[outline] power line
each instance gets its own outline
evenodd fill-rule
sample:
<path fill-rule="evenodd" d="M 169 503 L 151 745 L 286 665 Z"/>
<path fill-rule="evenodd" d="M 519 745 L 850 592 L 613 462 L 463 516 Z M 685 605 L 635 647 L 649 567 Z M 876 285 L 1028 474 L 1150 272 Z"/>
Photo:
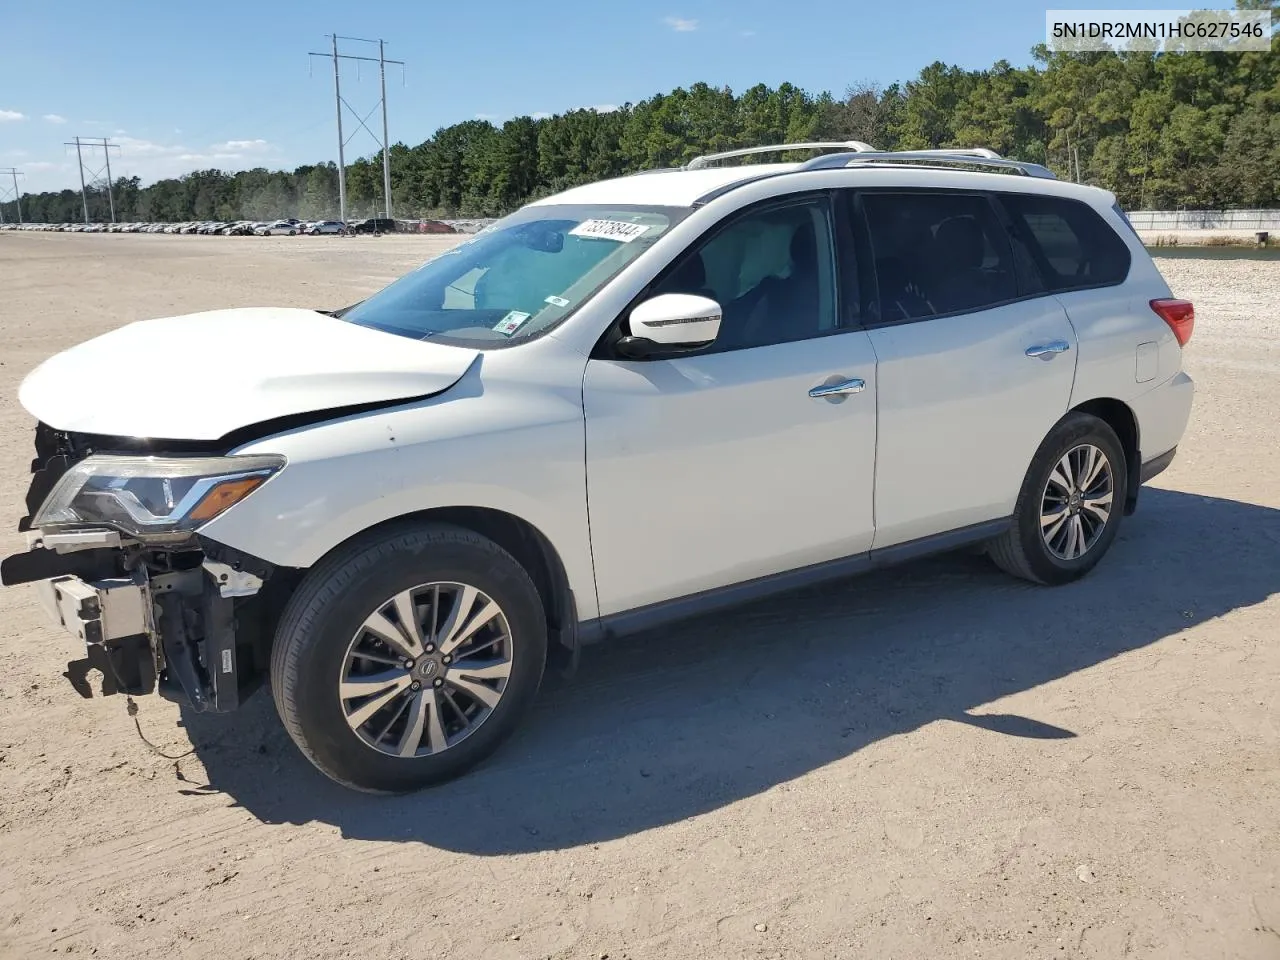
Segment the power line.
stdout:
<path fill-rule="evenodd" d="M 346 224 L 345 146 L 351 141 L 343 136 L 343 106 L 347 108 L 360 126 L 381 146 L 383 159 L 384 203 L 386 219 L 392 218 L 390 175 L 388 120 L 385 73 L 387 63 L 401 65 L 403 74 L 404 61 L 385 59 L 385 41 L 381 39 L 374 40 L 330 34 L 332 53 L 310 52 L 309 56 L 331 58 L 333 62 L 338 145 L 338 164 L 340 220 Z M 361 62 L 379 63 L 381 94 L 381 100 L 362 118 L 342 96 L 340 81 L 340 59 Z M 374 58 L 339 53 L 338 40 L 378 44 L 380 57 Z M 382 136 L 378 137 L 365 121 L 380 105 L 382 112 Z"/>
<path fill-rule="evenodd" d="M 106 185 L 112 224 L 116 222 L 114 206 L 112 178 L 109 158 L 111 149 L 121 150 L 119 146 L 110 142 L 109 138 L 84 138 L 77 136 L 73 141 L 65 142 L 63 146 L 76 146 L 77 153 L 82 197 L 84 221 L 87 226 L 90 222 L 89 216 L 85 175 L 85 159 L 82 147 L 102 148 L 105 161 L 104 167 L 94 168 L 88 185 L 97 185 L 105 169 Z"/>
<path fill-rule="evenodd" d="M 0 169 L 0 178 L 8 174 L 12 179 L 12 195 L 17 211 L 17 218 L 18 224 L 23 224 L 23 219 L 17 177 L 26 175 L 13 167 Z M 0 223 L 4 223 L 3 214 L 3 204 L 6 200 L 10 189 L 7 185 L 0 189 Z"/>

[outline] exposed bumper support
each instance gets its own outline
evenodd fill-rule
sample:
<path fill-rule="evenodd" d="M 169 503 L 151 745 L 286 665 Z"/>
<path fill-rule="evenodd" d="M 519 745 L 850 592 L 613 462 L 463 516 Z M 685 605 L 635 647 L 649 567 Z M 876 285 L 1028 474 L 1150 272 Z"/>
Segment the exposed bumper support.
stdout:
<path fill-rule="evenodd" d="M 218 586 L 221 596 L 225 598 L 249 597 L 258 593 L 264 583 L 262 578 L 226 563 L 205 560 L 202 565 Z"/>
<path fill-rule="evenodd" d="M 68 663 L 67 678 L 82 696 L 91 696 L 87 675 L 93 667 L 103 672 L 102 691 L 103 696 L 122 692 L 139 696 L 154 690 L 158 667 L 149 639 L 154 631 L 149 589 L 144 575 L 139 573 L 129 578 L 115 578 L 89 582 L 74 576 L 64 576 L 38 584 L 38 596 L 52 619 L 85 643 L 86 658 Z"/>
<path fill-rule="evenodd" d="M 41 546 L 24 553 L 12 555 L 0 561 L 0 585 L 9 586 L 67 576 L 75 576 L 87 580 L 94 580 L 114 577 L 121 572 L 119 551 L 110 549 L 88 549 L 69 553 L 61 552 Z"/>
<path fill-rule="evenodd" d="M 188 705 L 196 711 L 226 712 L 238 708 L 242 697 L 236 642 L 235 598 L 254 595 L 263 581 L 216 563 L 150 578 L 142 569 L 127 577 L 87 580 L 69 573 L 37 584 L 38 595 L 52 620 L 85 644 L 86 658 L 69 663 L 66 675 L 81 696 L 92 696 L 87 675 L 95 668 L 103 672 L 101 694 L 146 694 L 158 689 L 164 697 Z"/>

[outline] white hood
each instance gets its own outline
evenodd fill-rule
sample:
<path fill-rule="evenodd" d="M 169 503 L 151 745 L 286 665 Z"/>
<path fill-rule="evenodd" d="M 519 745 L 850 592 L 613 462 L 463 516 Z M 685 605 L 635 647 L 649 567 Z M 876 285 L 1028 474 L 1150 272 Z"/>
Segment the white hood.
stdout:
<path fill-rule="evenodd" d="M 238 428 L 290 415 L 385 400 L 405 399 L 443 391 L 462 378 L 479 351 L 398 337 L 304 309 L 253 308 L 224 310 L 136 322 L 53 356 L 28 375 L 20 389 L 19 400 L 33 416 L 56 429 L 116 436 L 200 440 L 215 440 Z"/>

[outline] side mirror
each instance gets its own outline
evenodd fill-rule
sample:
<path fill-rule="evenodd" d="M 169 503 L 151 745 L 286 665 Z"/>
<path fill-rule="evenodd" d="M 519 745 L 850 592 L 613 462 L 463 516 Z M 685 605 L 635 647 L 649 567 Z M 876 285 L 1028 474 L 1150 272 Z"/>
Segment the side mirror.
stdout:
<path fill-rule="evenodd" d="M 673 293 L 659 295 L 643 302 L 632 310 L 629 318 L 631 334 L 618 342 L 617 350 L 630 359 L 655 359 L 697 351 L 710 345 L 718 336 L 722 313 L 721 306 L 714 300 L 698 295 Z"/>

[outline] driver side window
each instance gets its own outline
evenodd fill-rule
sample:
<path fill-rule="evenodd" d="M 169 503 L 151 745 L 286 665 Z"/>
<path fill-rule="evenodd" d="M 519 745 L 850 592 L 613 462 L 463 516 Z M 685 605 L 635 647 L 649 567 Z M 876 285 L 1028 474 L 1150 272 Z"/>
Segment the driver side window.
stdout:
<path fill-rule="evenodd" d="M 718 338 L 706 353 L 750 348 L 817 337 L 837 328 L 835 263 L 830 211 L 826 198 L 813 198 L 752 212 L 721 227 L 691 250 L 653 289 L 650 294 L 689 293 L 710 297 L 721 305 L 723 317 Z"/>

